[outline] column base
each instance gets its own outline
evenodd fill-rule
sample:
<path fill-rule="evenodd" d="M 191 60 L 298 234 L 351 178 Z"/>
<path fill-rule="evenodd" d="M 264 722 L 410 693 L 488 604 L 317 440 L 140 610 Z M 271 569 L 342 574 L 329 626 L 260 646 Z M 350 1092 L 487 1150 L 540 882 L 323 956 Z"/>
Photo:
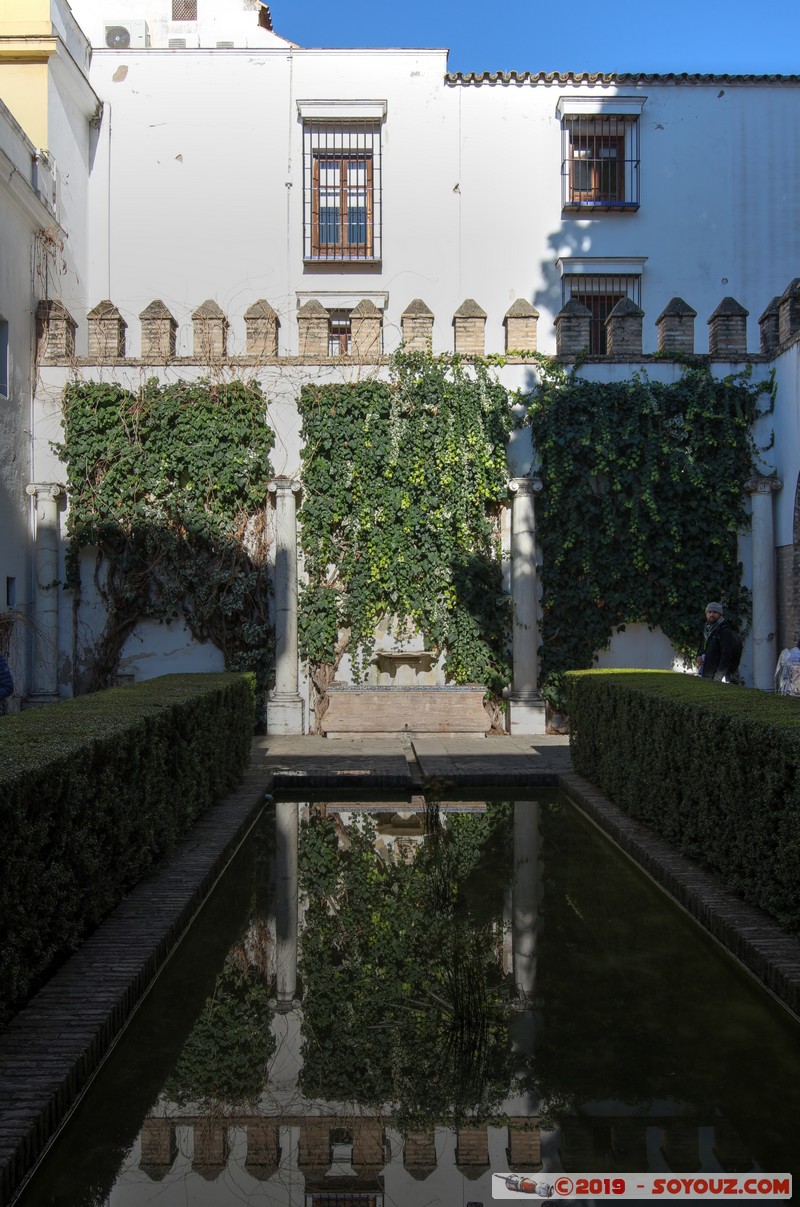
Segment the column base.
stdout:
<path fill-rule="evenodd" d="M 546 732 L 545 704 L 543 699 L 537 694 L 522 696 L 516 696 L 512 694 L 509 698 L 510 716 L 510 731 L 512 735 L 540 735 Z"/>
<path fill-rule="evenodd" d="M 24 710 L 41 707 L 62 702 L 59 693 L 34 692 L 22 699 L 21 708 Z"/>
<path fill-rule="evenodd" d="M 281 695 L 276 695 L 267 699 L 267 734 L 282 735 L 304 735 L 304 704 L 302 698 L 298 695 L 291 694 Z"/>

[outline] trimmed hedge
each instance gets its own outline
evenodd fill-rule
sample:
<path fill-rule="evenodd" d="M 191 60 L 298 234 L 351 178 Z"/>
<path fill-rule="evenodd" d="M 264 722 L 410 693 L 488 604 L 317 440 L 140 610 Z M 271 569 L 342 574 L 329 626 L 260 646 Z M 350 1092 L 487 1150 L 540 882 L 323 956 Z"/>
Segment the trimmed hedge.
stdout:
<path fill-rule="evenodd" d="M 719 875 L 728 890 L 765 910 L 790 932 L 800 933 L 800 707 L 796 700 L 670 672 L 597 671 L 567 674 L 573 767 L 629 815 L 652 828 L 685 854 Z"/>
<path fill-rule="evenodd" d="M 0 895 L 0 1024 L 5 1023 L 51 972 L 175 844 L 212 801 L 237 785 L 248 763 L 253 727 L 253 683 L 243 674 L 170 675 L 0 719 Z"/>

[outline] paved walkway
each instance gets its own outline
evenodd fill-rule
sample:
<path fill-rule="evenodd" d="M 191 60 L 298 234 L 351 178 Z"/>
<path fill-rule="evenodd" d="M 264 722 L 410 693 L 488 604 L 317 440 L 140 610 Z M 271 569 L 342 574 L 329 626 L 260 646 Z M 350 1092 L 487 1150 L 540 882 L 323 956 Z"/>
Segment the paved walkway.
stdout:
<path fill-rule="evenodd" d="M 268 736 L 254 741 L 253 760 L 271 776 L 275 791 L 294 793 L 302 789 L 321 790 L 419 791 L 426 783 L 442 789 L 471 785 L 477 788 L 502 788 L 527 785 L 556 786 L 559 776 L 571 768 L 568 737 L 560 736 L 513 737 L 507 736 L 476 738 L 444 734 L 418 738 L 329 740 L 323 737 L 290 737 Z"/>
<path fill-rule="evenodd" d="M 0 1039 L 0 1207 L 7 1207 L 121 1031 L 260 812 L 266 791 L 300 794 L 303 790 L 361 794 L 418 793 L 421 789 L 559 787 L 707 929 L 735 954 L 767 988 L 800 1015 L 800 942 L 785 935 L 769 917 L 723 892 L 713 877 L 686 860 L 641 825 L 632 821 L 572 770 L 566 737 L 468 738 L 446 735 L 416 739 L 331 741 L 323 738 L 265 737 L 254 740 L 250 767 L 240 790 L 207 812 L 165 867 L 140 885 L 16 1018 Z"/>

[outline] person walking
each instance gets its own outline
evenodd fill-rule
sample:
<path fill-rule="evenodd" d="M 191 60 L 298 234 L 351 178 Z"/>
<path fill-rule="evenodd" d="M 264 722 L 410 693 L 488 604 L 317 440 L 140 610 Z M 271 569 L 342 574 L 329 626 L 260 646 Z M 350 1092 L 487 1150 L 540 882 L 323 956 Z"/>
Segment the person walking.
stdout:
<path fill-rule="evenodd" d="M 710 601 L 706 606 L 702 640 L 697 654 L 698 674 L 705 678 L 728 683 L 738 668 L 742 647 L 741 637 L 731 622 L 724 617 L 724 605 L 718 601 Z"/>

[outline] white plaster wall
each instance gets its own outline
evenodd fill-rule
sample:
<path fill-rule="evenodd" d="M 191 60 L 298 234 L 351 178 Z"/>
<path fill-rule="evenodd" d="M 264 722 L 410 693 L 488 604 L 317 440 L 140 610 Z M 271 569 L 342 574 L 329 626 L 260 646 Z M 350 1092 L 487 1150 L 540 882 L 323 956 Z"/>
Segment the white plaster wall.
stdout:
<path fill-rule="evenodd" d="M 761 445 L 767 444 L 774 435 L 773 447 L 765 454 L 765 462 L 775 470 L 784 487 L 774 496 L 775 545 L 780 546 L 793 544 L 793 518 L 796 493 L 800 471 L 800 343 L 793 343 L 775 362 L 776 405 L 774 413 L 761 421 L 756 430 L 756 437 Z"/>

